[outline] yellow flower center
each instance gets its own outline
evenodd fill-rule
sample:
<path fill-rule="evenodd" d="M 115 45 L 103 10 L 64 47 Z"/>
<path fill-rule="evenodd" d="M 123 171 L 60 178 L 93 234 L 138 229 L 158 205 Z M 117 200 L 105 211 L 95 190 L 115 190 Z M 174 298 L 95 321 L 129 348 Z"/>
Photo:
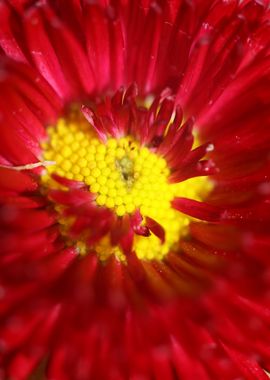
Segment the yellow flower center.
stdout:
<path fill-rule="evenodd" d="M 77 114 L 66 119 L 59 119 L 56 125 L 47 128 L 48 140 L 43 143 L 43 156 L 45 160 L 54 161 L 55 164 L 46 168 L 46 172 L 42 175 L 42 183 L 47 188 L 56 188 L 57 185 L 50 175 L 55 173 L 66 178 L 84 182 L 95 196 L 96 207 L 105 207 L 113 210 L 118 217 L 133 213 L 138 208 L 143 217 L 150 217 L 160 224 L 165 230 L 165 240 L 163 244 L 159 238 L 152 234 L 148 237 L 135 235 L 133 248 L 138 258 L 146 260 L 161 260 L 175 247 L 181 237 L 186 233 L 190 218 L 172 208 L 171 201 L 176 197 L 185 197 L 200 200 L 209 190 L 210 184 L 204 177 L 191 179 L 174 185 L 168 181 L 170 173 L 166 160 L 145 146 L 142 146 L 130 136 L 117 139 L 109 138 L 105 144 L 99 140 L 88 122 Z M 113 254 L 122 262 L 126 259 L 120 247 L 111 246 L 108 236 L 99 241 L 94 247 L 101 260 L 105 260 Z M 83 240 L 69 243 L 75 244 L 82 254 L 86 252 L 88 248 Z M 68 220 L 61 222 L 68 237 Z"/>

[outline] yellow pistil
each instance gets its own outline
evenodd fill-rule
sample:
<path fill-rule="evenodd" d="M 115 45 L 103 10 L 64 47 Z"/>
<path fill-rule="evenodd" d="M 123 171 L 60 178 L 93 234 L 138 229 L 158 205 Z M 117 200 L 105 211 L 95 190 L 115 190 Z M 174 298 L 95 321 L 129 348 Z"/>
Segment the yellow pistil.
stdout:
<path fill-rule="evenodd" d="M 66 178 L 84 182 L 95 196 L 96 205 L 112 209 L 118 217 L 131 214 L 138 208 L 143 217 L 147 216 L 158 222 L 165 229 L 165 243 L 161 243 L 160 239 L 153 235 L 146 237 L 135 235 L 134 248 L 138 258 L 146 260 L 161 260 L 172 250 L 181 237 L 186 233 L 190 218 L 171 208 L 171 201 L 176 197 L 185 197 L 200 200 L 208 192 L 211 185 L 204 177 L 191 179 L 177 184 L 170 184 L 168 180 L 170 173 L 166 160 L 146 147 L 140 146 L 138 142 L 129 136 L 118 139 L 110 138 L 104 143 L 97 139 L 89 123 L 77 115 L 77 118 L 59 119 L 56 126 L 51 126 L 47 129 L 48 140 L 43 143 L 43 160 L 55 161 L 55 165 L 48 166 L 42 180 L 43 185 L 48 188 L 56 188 L 56 184 L 50 175 L 55 173 Z M 112 247 L 108 237 L 104 237 L 94 248 L 101 260 L 105 260 L 113 254 L 121 261 L 125 260 L 124 255 L 119 247 Z M 83 254 L 87 252 L 87 247 L 83 241 L 76 242 L 78 250 Z M 70 221 L 66 221 L 66 231 Z"/>

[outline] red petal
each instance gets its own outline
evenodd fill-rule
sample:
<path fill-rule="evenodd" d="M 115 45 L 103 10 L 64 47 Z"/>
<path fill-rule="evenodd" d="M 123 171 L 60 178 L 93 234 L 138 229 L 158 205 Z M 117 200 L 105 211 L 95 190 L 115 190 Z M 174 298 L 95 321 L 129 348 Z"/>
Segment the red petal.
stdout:
<path fill-rule="evenodd" d="M 148 236 L 150 235 L 150 231 L 149 230 L 146 226 L 142 225 L 143 218 L 139 210 L 137 209 L 133 215 L 130 218 L 131 225 L 133 229 L 136 234 L 144 236 Z"/>
<path fill-rule="evenodd" d="M 153 219 L 149 217 L 146 217 L 146 225 L 149 229 L 155 235 L 161 240 L 162 244 L 164 243 L 165 239 L 165 231 L 163 227 L 157 222 Z"/>
<path fill-rule="evenodd" d="M 34 178 L 22 172 L 10 169 L 3 168 L 2 169 L 0 165 L 0 193 L 3 192 L 8 192 L 12 193 L 33 191 L 37 189 L 38 185 Z"/>
<path fill-rule="evenodd" d="M 200 202 L 193 200 L 185 198 L 182 198 L 178 197 L 180 198 L 175 198 L 172 202 L 172 206 L 177 210 L 185 214 L 187 214 L 193 217 L 211 222 L 220 222 L 223 211 L 224 210 L 214 206 L 213 206 L 204 202 Z"/>

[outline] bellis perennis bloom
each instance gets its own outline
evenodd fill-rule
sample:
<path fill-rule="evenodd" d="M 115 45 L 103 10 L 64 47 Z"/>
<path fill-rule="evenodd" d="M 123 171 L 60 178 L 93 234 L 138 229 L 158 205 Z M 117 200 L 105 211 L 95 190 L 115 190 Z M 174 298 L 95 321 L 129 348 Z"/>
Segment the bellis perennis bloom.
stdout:
<path fill-rule="evenodd" d="M 102 0 L 98 1 L 76 0 L 0 0 L 0 380 L 46 379 L 51 380 L 236 380 L 268 379 L 266 372 L 270 370 L 270 181 L 270 17 L 268 1 L 259 0 Z"/>

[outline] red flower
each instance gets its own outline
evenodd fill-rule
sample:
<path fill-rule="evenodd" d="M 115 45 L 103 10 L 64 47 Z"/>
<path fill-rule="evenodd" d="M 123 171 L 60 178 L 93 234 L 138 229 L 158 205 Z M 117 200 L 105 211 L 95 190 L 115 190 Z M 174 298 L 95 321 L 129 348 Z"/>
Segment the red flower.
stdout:
<path fill-rule="evenodd" d="M 270 42 L 269 5 L 267 1 L 237 0 L 113 1 L 45 0 L 41 1 L 1 0 L 0 5 L 0 227 L 0 378 L 6 380 L 38 379 L 42 376 L 49 380 L 119 380 L 268 379 L 265 371 L 270 370 L 270 292 L 269 252 L 270 208 L 269 156 L 270 138 Z"/>

